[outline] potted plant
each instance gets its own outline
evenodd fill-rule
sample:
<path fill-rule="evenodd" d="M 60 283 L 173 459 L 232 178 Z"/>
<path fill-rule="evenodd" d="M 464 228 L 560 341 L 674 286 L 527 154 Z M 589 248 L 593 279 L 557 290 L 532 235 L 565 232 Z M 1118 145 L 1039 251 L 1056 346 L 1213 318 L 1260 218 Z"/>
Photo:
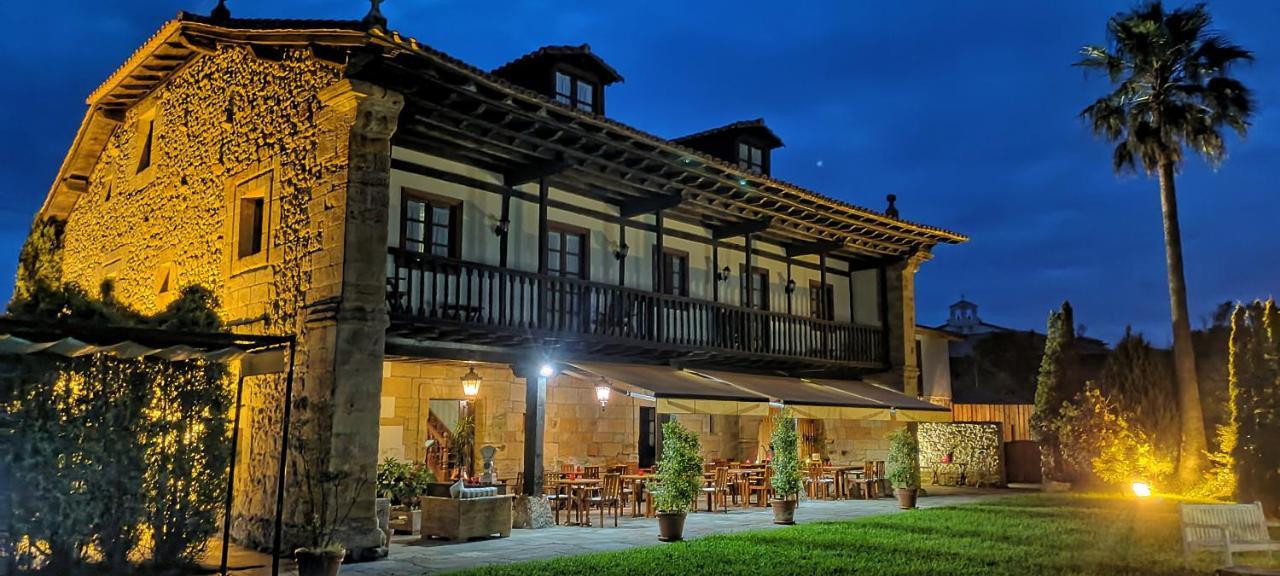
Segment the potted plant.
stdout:
<path fill-rule="evenodd" d="M 787 525 L 794 524 L 794 515 L 802 485 L 802 475 L 800 469 L 798 453 L 798 439 L 794 417 L 789 410 L 785 410 L 775 418 L 771 441 L 773 458 L 770 462 L 771 474 L 770 480 L 775 499 L 770 500 L 774 515 L 774 523 Z"/>
<path fill-rule="evenodd" d="M 299 576 L 338 576 L 347 553 L 345 546 L 336 536 L 337 531 L 347 523 L 367 484 L 367 478 L 354 476 L 346 471 L 334 466 L 329 451 L 314 441 L 325 422 L 331 421 L 332 409 L 331 403 L 326 401 L 309 402 L 307 397 L 294 401 L 301 418 L 297 422 L 298 432 L 290 441 L 295 447 L 291 452 L 294 464 L 296 486 L 300 490 L 301 530 L 305 544 L 294 551 Z"/>
<path fill-rule="evenodd" d="M 434 473 L 422 463 L 411 463 L 388 457 L 382 461 L 377 467 L 377 485 L 378 497 L 390 500 L 392 515 L 390 526 L 393 530 L 399 530 L 413 534 L 419 533 L 421 526 L 421 513 L 419 497 L 427 494 L 430 485 L 436 481 Z"/>
<path fill-rule="evenodd" d="M 914 433 L 910 429 L 904 428 L 889 434 L 890 447 L 886 462 L 888 478 L 894 487 L 901 509 L 912 509 L 916 507 L 917 494 L 920 486 L 919 457 L 919 447 Z"/>
<path fill-rule="evenodd" d="M 684 524 L 688 509 L 696 500 L 702 488 L 702 462 L 699 439 L 695 435 L 673 419 L 662 426 L 662 452 L 655 476 L 656 485 L 653 495 L 659 525 L 661 541 L 682 541 Z"/>

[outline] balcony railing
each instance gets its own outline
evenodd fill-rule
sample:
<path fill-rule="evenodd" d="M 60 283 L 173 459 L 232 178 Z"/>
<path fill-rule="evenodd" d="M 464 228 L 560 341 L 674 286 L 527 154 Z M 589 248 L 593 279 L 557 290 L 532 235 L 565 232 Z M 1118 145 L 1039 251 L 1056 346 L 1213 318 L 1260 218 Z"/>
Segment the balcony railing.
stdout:
<path fill-rule="evenodd" d="M 599 338 L 667 349 L 684 348 L 880 366 L 885 360 L 885 345 L 881 328 L 777 313 L 563 277 L 552 276 L 390 249 L 388 261 L 388 303 L 394 321 L 416 323 L 442 323 L 484 328 L 492 332 L 513 332 L 551 337 Z"/>

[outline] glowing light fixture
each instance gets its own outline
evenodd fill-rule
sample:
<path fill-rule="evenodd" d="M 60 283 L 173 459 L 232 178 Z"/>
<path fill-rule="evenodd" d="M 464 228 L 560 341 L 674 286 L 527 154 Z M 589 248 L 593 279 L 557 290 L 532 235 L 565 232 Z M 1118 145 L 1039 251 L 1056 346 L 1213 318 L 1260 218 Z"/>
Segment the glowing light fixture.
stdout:
<path fill-rule="evenodd" d="M 602 382 L 597 385 L 595 391 L 597 400 L 600 404 L 602 409 L 606 407 L 610 398 L 610 386 Z"/>
<path fill-rule="evenodd" d="M 1141 498 L 1146 498 L 1151 496 L 1151 488 L 1147 483 L 1139 482 L 1134 482 L 1131 487 L 1132 490 L 1135 496 Z"/>
<path fill-rule="evenodd" d="M 482 377 L 474 370 L 474 366 L 469 366 L 468 372 L 461 378 L 464 396 L 468 399 L 474 399 L 478 394 L 482 380 Z"/>
<path fill-rule="evenodd" d="M 539 370 L 539 375 L 545 378 L 550 378 L 555 374 L 554 367 L 548 363 L 544 363 Z"/>

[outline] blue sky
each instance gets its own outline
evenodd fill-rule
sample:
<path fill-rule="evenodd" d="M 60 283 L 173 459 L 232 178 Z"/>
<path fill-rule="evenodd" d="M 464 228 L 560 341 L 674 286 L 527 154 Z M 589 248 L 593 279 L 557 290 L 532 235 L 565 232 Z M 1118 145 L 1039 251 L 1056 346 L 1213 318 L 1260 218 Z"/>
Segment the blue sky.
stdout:
<path fill-rule="evenodd" d="M 972 243 L 939 248 L 917 278 L 919 321 L 938 324 L 961 293 L 980 304 L 984 320 L 1015 327 L 1041 329 L 1048 309 L 1069 298 L 1090 335 L 1112 340 L 1130 323 L 1160 344 L 1168 341 L 1168 301 L 1158 197 L 1154 181 L 1110 172 L 1110 146 L 1091 137 L 1076 114 L 1107 87 L 1070 66 L 1081 44 L 1103 42 L 1106 18 L 1130 6 L 1130 2 L 991 0 L 976 2 L 719 1 L 673 2 L 387 0 L 383 7 L 393 29 L 487 69 L 545 44 L 588 44 L 627 78 L 609 92 L 609 115 L 652 133 L 673 137 L 740 119 L 763 117 L 788 145 L 774 154 L 773 175 L 859 205 L 883 210 L 885 194 L 895 193 L 903 217 L 967 233 Z M 84 97 L 180 8 L 206 14 L 216 0 L 64 0 L 52 11 L 46 2 L 14 2 L 4 8 L 9 25 L 0 45 L 7 72 L 0 80 L 0 228 L 0 299 L 7 301 L 18 249 L 85 111 Z M 1257 62 L 1237 73 L 1255 92 L 1261 106 L 1247 141 L 1230 140 L 1229 160 L 1215 172 L 1196 159 L 1185 167 L 1179 181 L 1192 319 L 1197 326 L 1217 302 L 1270 296 L 1280 284 L 1280 251 L 1275 249 L 1280 167 L 1280 2 L 1239 0 L 1209 3 L 1218 29 L 1257 53 Z M 369 5 L 359 0 L 229 0 L 234 16 L 361 18 Z"/>

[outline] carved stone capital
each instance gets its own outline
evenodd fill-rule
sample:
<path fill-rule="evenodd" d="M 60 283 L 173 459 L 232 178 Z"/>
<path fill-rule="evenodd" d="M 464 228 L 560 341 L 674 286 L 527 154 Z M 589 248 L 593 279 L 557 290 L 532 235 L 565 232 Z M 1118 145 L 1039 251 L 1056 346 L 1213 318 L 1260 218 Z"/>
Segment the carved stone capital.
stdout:
<path fill-rule="evenodd" d="M 365 81 L 348 79 L 344 79 L 320 91 L 319 98 L 325 108 L 339 114 L 350 115 L 352 123 L 351 131 L 352 135 L 373 140 L 387 140 L 394 134 L 398 121 L 398 116 L 404 105 L 404 97 L 399 93 Z"/>

